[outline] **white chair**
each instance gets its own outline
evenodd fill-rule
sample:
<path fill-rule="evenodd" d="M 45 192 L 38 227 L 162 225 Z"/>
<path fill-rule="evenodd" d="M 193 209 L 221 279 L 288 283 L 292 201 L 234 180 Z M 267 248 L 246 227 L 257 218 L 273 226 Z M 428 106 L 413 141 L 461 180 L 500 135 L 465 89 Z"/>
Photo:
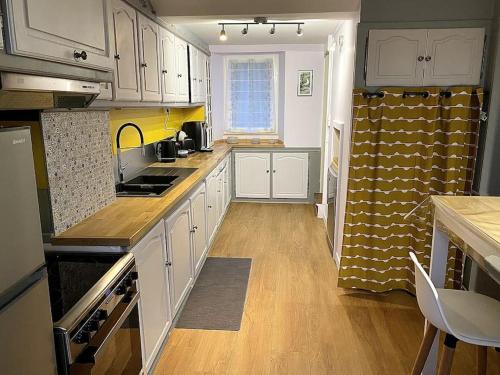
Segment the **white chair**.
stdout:
<path fill-rule="evenodd" d="M 448 375 L 451 371 L 454 352 L 458 340 L 478 346 L 477 357 L 477 374 L 486 375 L 487 347 L 495 347 L 498 352 L 500 345 L 500 302 L 487 296 L 472 292 L 449 289 L 436 289 L 414 253 L 410 252 L 410 256 L 415 265 L 415 276 L 417 300 L 421 311 L 428 323 L 419 351 L 412 370 L 412 375 L 420 375 L 427 358 L 438 329 L 446 333 L 444 344 L 444 350 L 440 361 L 438 375 Z"/>

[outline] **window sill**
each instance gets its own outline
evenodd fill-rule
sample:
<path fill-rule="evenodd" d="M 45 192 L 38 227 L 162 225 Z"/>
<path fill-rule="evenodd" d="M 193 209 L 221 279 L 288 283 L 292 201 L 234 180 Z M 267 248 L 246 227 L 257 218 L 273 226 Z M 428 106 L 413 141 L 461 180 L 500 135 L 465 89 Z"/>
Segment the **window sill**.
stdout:
<path fill-rule="evenodd" d="M 235 137 L 241 139 L 250 139 L 254 138 L 265 139 L 279 139 L 279 135 L 278 134 L 273 132 L 271 133 L 251 133 L 231 132 L 225 132 L 223 135 L 223 139 L 226 139 L 230 137 Z"/>

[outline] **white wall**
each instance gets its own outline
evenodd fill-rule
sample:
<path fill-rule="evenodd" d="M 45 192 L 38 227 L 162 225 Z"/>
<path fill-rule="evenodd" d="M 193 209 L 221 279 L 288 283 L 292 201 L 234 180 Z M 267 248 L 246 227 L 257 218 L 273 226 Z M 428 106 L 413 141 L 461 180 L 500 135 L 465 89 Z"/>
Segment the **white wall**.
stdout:
<path fill-rule="evenodd" d="M 280 54 L 280 72 L 278 118 L 278 132 L 286 147 L 321 147 L 321 132 L 323 108 L 324 56 L 324 45 L 296 45 L 210 45 L 211 58 L 212 100 L 214 137 L 219 140 L 224 136 L 224 76 L 223 57 L 228 54 L 275 53 Z M 297 97 L 297 70 L 313 70 L 313 95 L 308 97 Z"/>

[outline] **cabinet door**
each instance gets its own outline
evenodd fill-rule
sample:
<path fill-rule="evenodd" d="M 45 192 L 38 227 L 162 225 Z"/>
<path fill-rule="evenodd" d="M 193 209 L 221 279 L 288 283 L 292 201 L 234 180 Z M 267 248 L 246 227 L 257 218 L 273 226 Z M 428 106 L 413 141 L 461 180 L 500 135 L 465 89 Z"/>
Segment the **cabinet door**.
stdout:
<path fill-rule="evenodd" d="M 422 85 L 423 79 L 423 73 L 426 48 L 427 30 L 423 29 L 408 30 L 404 29 L 396 29 L 392 30 L 370 30 L 369 37 L 367 63 L 367 70 L 366 82 L 367 86 L 395 85 L 402 86 L 409 86 Z"/>
<path fill-rule="evenodd" d="M 204 183 L 201 188 L 196 192 L 193 195 L 190 199 L 192 223 L 193 250 L 194 264 L 194 273 L 196 274 L 199 272 L 208 248 L 207 243 L 207 217 L 206 189 Z"/>
<path fill-rule="evenodd" d="M 111 70 L 113 64 L 109 40 L 110 10 L 108 0 L 88 0 L 84 1 L 76 0 L 5 0 L 7 16 L 7 40 L 6 46 L 9 53 L 93 68 L 101 70 Z M 78 58 L 74 52 L 81 53 L 83 50 L 87 56 Z"/>
<path fill-rule="evenodd" d="M 206 179 L 207 202 L 207 232 L 209 240 L 209 244 L 212 242 L 218 220 L 217 211 L 217 179 L 215 175 L 211 175 Z"/>
<path fill-rule="evenodd" d="M 235 182 L 236 198 L 270 198 L 270 153 L 238 153 L 235 154 Z"/>
<path fill-rule="evenodd" d="M 441 29 L 429 30 L 427 45 L 427 51 L 424 78 L 424 85 L 446 86 L 449 85 L 476 85 L 480 84 L 481 67 L 482 65 L 484 40 L 484 29 L 480 28 L 466 28 L 462 29 Z"/>
<path fill-rule="evenodd" d="M 198 50 L 194 47 L 190 45 L 189 48 L 189 54 L 190 60 L 189 58 L 190 88 L 191 102 L 194 103 L 199 101 L 199 69 L 198 62 L 199 54 Z"/>
<path fill-rule="evenodd" d="M 308 195 L 308 153 L 273 153 L 273 198 L 290 198 L 305 199 Z"/>
<path fill-rule="evenodd" d="M 179 84 L 178 95 L 176 101 L 183 102 L 189 102 L 189 87 L 188 66 L 187 43 L 177 37 L 175 40 L 177 76 Z"/>
<path fill-rule="evenodd" d="M 114 79 L 114 91 L 116 100 L 133 101 L 141 101 L 141 94 L 139 72 L 139 56 L 137 30 L 137 15 L 135 10 L 120 0 L 112 0 L 112 24 L 114 36 L 114 56 L 115 60 Z"/>
<path fill-rule="evenodd" d="M 232 190 L 231 181 L 231 168 L 230 159 L 228 159 L 228 163 L 224 174 L 224 185 L 225 205 L 225 210 L 229 204 L 231 200 L 231 193 L 232 195 L 231 188 Z"/>
<path fill-rule="evenodd" d="M 167 241 L 169 269 L 169 274 L 171 297 L 171 308 L 174 316 L 178 312 L 183 300 L 189 291 L 193 278 L 193 266 L 191 250 L 190 235 L 191 225 L 189 201 L 187 201 L 174 213 L 166 220 L 167 232 Z"/>
<path fill-rule="evenodd" d="M 199 102 L 205 102 L 206 100 L 206 64 L 207 56 L 200 51 L 198 51 L 198 83 L 199 81 L 198 92 L 199 92 L 198 99 Z"/>
<path fill-rule="evenodd" d="M 161 39 L 162 67 L 161 71 L 162 83 L 162 102 L 174 102 L 177 100 L 179 84 L 179 80 L 177 76 L 177 70 L 176 65 L 177 61 L 176 57 L 175 36 L 165 29 L 161 28 Z"/>
<path fill-rule="evenodd" d="M 224 186 L 224 180 L 225 170 L 221 170 L 223 171 L 220 171 L 217 177 L 217 223 L 219 224 L 225 212 L 225 207 Z"/>
<path fill-rule="evenodd" d="M 140 61 L 141 91 L 143 101 L 161 101 L 161 84 L 159 72 L 160 63 L 159 46 L 159 42 L 160 38 L 159 33 L 159 26 L 154 22 L 141 14 L 138 15 L 139 37 Z"/>
<path fill-rule="evenodd" d="M 150 368 L 159 350 L 171 324 L 171 316 L 168 280 L 167 276 L 166 261 L 165 230 L 163 220 L 158 225 L 147 234 L 132 250 L 135 260 L 139 277 L 138 281 L 138 285 L 141 297 L 140 302 L 140 310 L 142 334 L 144 344 L 143 353 L 146 369 Z"/>

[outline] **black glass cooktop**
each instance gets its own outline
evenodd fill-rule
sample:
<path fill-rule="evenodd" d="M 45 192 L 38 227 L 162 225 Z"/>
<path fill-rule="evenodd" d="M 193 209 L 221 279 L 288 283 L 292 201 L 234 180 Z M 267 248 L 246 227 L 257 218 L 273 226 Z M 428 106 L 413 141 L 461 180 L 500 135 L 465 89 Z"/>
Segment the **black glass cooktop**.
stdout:
<path fill-rule="evenodd" d="M 46 258 L 48 274 L 52 315 L 54 322 L 60 320 L 97 282 L 116 262 L 124 254 L 80 254 L 68 253 L 46 254 Z"/>

